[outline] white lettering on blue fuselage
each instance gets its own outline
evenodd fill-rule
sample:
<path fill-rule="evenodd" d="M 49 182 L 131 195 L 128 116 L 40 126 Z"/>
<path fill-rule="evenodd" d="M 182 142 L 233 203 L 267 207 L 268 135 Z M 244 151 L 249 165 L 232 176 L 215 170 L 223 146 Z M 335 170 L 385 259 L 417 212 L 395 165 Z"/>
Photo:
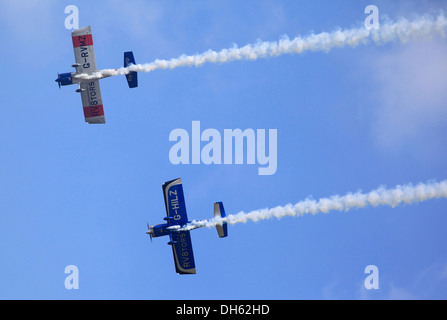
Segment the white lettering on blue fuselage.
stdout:
<path fill-rule="evenodd" d="M 172 215 L 173 219 L 177 221 L 181 219 L 181 215 L 178 214 L 179 204 L 179 200 L 177 194 L 177 190 L 172 191 L 172 190 L 169 191 L 170 201 L 170 206 L 172 213 Z M 170 196 L 176 196 L 174 197 L 170 198 L 172 197 Z"/>
<path fill-rule="evenodd" d="M 188 242 L 186 238 L 186 234 L 185 233 L 181 233 L 179 234 L 180 242 L 180 254 L 181 264 L 183 268 L 190 268 L 191 266 L 191 264 L 189 256 L 188 246 Z"/>

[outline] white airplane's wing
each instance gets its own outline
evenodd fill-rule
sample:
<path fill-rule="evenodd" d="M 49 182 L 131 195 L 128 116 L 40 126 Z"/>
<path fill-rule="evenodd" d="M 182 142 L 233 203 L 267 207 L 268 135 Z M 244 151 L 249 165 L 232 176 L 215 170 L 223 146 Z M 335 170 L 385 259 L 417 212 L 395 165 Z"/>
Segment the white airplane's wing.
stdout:
<path fill-rule="evenodd" d="M 77 73 L 85 73 L 89 74 L 97 71 L 92 35 L 90 26 L 72 31 L 72 38 L 76 63 L 76 67 Z M 104 113 L 99 83 L 99 80 L 88 80 L 79 83 L 79 90 L 81 94 L 82 101 L 85 119 L 86 122 L 93 124 L 105 123 Z"/>
<path fill-rule="evenodd" d="M 88 74 L 97 71 L 95 56 L 94 51 L 92 35 L 90 26 L 79 29 L 72 32 L 72 38 L 76 63 L 77 67 L 77 73 L 86 73 Z"/>
<path fill-rule="evenodd" d="M 85 120 L 90 124 L 101 124 L 105 123 L 104 113 L 99 84 L 99 80 L 90 80 L 88 81 L 79 83 L 79 90 L 80 88 Z"/>

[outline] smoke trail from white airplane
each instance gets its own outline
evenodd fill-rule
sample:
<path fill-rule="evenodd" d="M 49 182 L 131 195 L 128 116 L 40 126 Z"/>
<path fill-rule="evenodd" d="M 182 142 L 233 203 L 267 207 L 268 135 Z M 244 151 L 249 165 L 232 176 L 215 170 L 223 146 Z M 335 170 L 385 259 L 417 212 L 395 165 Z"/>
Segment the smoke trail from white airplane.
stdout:
<path fill-rule="evenodd" d="M 368 193 L 356 192 L 358 193 L 349 193 L 343 196 L 336 195 L 328 198 L 323 198 L 316 200 L 308 198 L 293 205 L 289 204 L 285 206 L 281 206 L 271 209 L 256 210 L 248 213 L 242 212 L 222 218 L 215 218 L 208 220 L 195 220 L 178 230 L 181 231 L 189 230 L 197 228 L 206 227 L 210 228 L 225 223 L 231 224 L 246 223 L 250 221 L 256 222 L 274 218 L 278 219 L 289 216 L 294 217 L 299 217 L 310 214 L 315 215 L 321 213 L 328 213 L 332 211 L 347 211 L 369 207 L 388 206 L 394 208 L 402 204 L 409 205 L 433 199 L 447 198 L 447 180 L 438 183 L 434 182 L 430 183 L 420 183 L 415 186 L 411 184 L 401 186 L 399 185 L 392 189 L 381 187 Z"/>
<path fill-rule="evenodd" d="M 285 54 L 301 54 L 307 52 L 328 52 L 333 48 L 352 47 L 371 42 L 380 45 L 397 40 L 404 43 L 412 39 L 428 37 L 438 34 L 444 37 L 447 29 L 447 20 L 443 13 L 435 18 L 431 16 L 421 16 L 411 21 L 401 17 L 396 23 L 390 22 L 381 24 L 379 29 L 368 29 L 364 27 L 344 30 L 339 29 L 330 33 L 324 32 L 303 37 L 299 36 L 291 40 L 286 35 L 276 42 L 258 42 L 254 44 L 249 44 L 242 47 L 235 45 L 231 48 L 218 51 L 209 50 L 203 53 L 194 55 L 183 55 L 177 58 L 166 60 L 158 59 L 150 63 L 133 65 L 125 68 L 117 69 L 106 69 L 90 74 L 76 75 L 81 79 L 91 79 L 109 76 L 125 75 L 131 71 L 144 72 L 150 72 L 160 69 L 174 69 L 180 67 L 198 67 L 208 63 L 223 63 L 241 60 L 256 60 L 262 58 L 275 57 Z"/>

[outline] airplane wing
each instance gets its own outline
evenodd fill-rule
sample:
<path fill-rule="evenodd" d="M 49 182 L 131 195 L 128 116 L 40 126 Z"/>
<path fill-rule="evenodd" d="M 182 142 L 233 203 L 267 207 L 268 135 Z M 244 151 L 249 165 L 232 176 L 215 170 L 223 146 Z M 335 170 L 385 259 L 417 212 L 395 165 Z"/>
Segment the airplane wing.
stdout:
<path fill-rule="evenodd" d="M 90 26 L 78 29 L 72 32 L 72 38 L 76 64 L 76 73 L 85 73 L 89 74 L 97 71 L 92 35 Z M 84 82 L 79 82 L 79 92 L 80 90 L 84 111 L 85 121 L 91 124 L 96 124 L 105 123 L 105 119 L 99 84 L 99 80 L 87 80 Z"/>
<path fill-rule="evenodd" d="M 99 80 L 91 80 L 79 83 L 79 88 L 81 92 L 81 97 L 82 101 L 85 120 L 87 122 L 90 124 L 101 124 L 105 123 L 105 119 L 99 83 Z"/>
<path fill-rule="evenodd" d="M 90 26 L 78 29 L 72 32 L 72 38 L 75 57 L 77 68 L 76 68 L 78 73 L 85 73 L 89 74 L 97 71 L 96 62 L 94 51 L 92 35 Z"/>
<path fill-rule="evenodd" d="M 171 240 L 174 244 L 172 246 L 173 253 L 176 270 L 177 273 L 182 274 L 196 274 L 196 271 L 191 238 L 189 230 L 183 232 L 173 232 L 171 235 Z"/>
<path fill-rule="evenodd" d="M 182 226 L 188 223 L 188 220 L 181 179 L 181 178 L 166 182 L 163 186 L 163 192 L 165 201 L 167 216 L 167 222 L 169 226 L 173 226 L 178 225 Z M 172 232 L 170 236 L 171 240 L 176 272 L 180 274 L 195 274 L 196 272 L 193 251 L 191 237 L 189 231 L 182 231 L 180 232 Z"/>
<path fill-rule="evenodd" d="M 166 182 L 163 186 L 163 191 L 166 209 L 168 225 L 171 226 L 178 225 L 182 226 L 188 223 L 188 219 L 187 215 L 186 208 L 183 191 L 181 178 Z"/>

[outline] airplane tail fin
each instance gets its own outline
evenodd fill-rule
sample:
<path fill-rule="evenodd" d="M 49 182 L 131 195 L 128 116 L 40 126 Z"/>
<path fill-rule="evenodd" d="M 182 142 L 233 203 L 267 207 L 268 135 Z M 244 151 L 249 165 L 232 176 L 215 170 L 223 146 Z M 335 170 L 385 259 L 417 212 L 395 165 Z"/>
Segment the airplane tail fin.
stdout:
<path fill-rule="evenodd" d="M 222 218 L 226 217 L 226 216 L 223 204 L 222 202 L 217 202 L 215 203 L 214 204 L 214 217 L 217 218 Z M 216 225 L 216 229 L 220 238 L 223 238 L 228 236 L 228 227 L 226 222 L 222 223 L 224 224 L 220 224 Z"/>
<path fill-rule="evenodd" d="M 129 73 L 125 75 L 128 83 L 129 88 L 134 88 L 138 87 L 138 79 L 137 72 L 133 71 L 130 71 Z M 136 65 L 134 57 L 133 52 L 125 52 L 124 55 L 124 67 L 128 67 L 133 64 Z"/>

